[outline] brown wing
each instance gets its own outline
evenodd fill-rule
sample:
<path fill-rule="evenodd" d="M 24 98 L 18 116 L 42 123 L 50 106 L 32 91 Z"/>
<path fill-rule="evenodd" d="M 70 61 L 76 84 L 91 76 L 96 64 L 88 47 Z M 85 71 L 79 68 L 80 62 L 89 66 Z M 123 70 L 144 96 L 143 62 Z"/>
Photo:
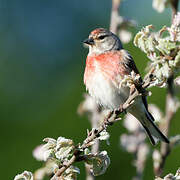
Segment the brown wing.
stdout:
<path fill-rule="evenodd" d="M 133 71 L 137 74 L 141 75 L 140 74 L 131 55 L 126 51 L 125 50 L 121 50 L 121 53 L 123 53 L 124 60 L 123 62 L 125 67 L 127 67 L 125 68 L 129 70 L 129 74 Z M 142 96 L 142 100 L 147 110 L 148 110 L 148 106 L 146 96 Z M 140 86 L 141 86 L 143 82 L 142 78 L 140 78 L 140 83 L 139 81 Z"/>

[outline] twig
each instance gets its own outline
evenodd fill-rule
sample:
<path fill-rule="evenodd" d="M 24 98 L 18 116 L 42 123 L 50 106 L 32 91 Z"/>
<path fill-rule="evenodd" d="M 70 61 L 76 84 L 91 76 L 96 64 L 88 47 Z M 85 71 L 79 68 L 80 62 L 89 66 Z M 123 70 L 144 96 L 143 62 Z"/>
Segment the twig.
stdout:
<path fill-rule="evenodd" d="M 118 119 L 119 114 L 123 113 L 128 108 L 133 104 L 135 98 L 144 94 L 141 93 L 145 92 L 144 87 L 148 87 L 151 81 L 152 81 L 152 77 L 150 73 L 147 79 L 147 77 L 146 76 L 146 80 L 142 86 L 142 89 L 138 88 L 138 90 L 135 88 L 133 92 L 131 93 L 126 101 L 121 107 L 118 111 L 114 111 L 109 113 L 107 117 L 103 119 L 105 120 L 103 122 L 99 127 L 99 128 L 91 130 L 91 132 L 89 132 L 87 138 L 84 140 L 82 145 L 78 147 L 71 159 L 63 166 L 61 167 L 51 179 L 52 180 L 60 180 L 60 177 L 64 171 L 72 165 L 78 158 L 83 150 L 84 150 L 89 147 L 92 146 L 92 142 L 99 137 L 100 133 L 104 130 L 106 129 L 114 123 L 117 122 L 117 117 Z M 83 161 L 83 158 L 82 159 Z"/>
<path fill-rule="evenodd" d="M 118 12 L 120 4 L 120 1 L 122 0 L 112 0 L 112 7 L 111 14 L 110 27 L 110 31 L 111 31 L 116 34 L 117 34 L 117 30 L 119 22 L 119 16 Z M 96 109 L 94 113 L 93 111 L 92 117 L 90 119 L 91 124 L 93 129 L 97 129 L 99 124 L 98 121 L 99 123 L 99 116 L 97 116 L 97 112 L 98 114 L 99 112 L 98 113 Z M 87 164 L 85 164 L 86 172 L 86 180 L 94 180 L 95 178 L 90 171 L 90 166 Z M 96 139 L 94 144 L 92 146 L 91 152 L 94 154 L 98 153 L 99 149 L 99 141 L 100 140 Z"/>
<path fill-rule="evenodd" d="M 170 2 L 172 10 L 172 21 L 174 17 L 177 13 L 179 0 L 170 0 Z"/>
<path fill-rule="evenodd" d="M 173 83 L 174 75 L 170 76 L 167 82 L 168 86 L 167 89 L 166 102 L 165 117 L 164 122 L 163 120 L 160 124 L 160 127 L 161 131 L 165 130 L 164 135 L 168 136 L 171 123 L 171 119 L 172 120 L 174 115 L 176 112 L 176 111 L 172 109 L 175 108 L 171 106 L 176 103 L 175 100 L 175 96 L 173 84 L 174 82 Z M 158 166 L 154 167 L 154 171 L 156 176 L 160 176 L 162 175 L 166 160 L 171 151 L 171 148 L 169 144 L 162 142 L 161 141 L 160 154 L 161 156 L 160 161 L 158 164 Z M 174 17 L 177 13 L 179 0 L 170 0 L 170 2 L 172 10 L 172 23 Z"/>
<path fill-rule="evenodd" d="M 136 169 L 136 176 L 132 178 L 134 179 L 132 180 L 142 180 L 143 178 L 143 173 L 145 168 L 146 158 L 147 160 L 147 155 L 149 151 L 149 150 L 148 146 L 144 143 L 143 143 L 139 145 L 136 152 L 135 153 L 135 162 L 134 162 Z"/>
<path fill-rule="evenodd" d="M 168 136 L 170 127 L 171 121 L 175 113 L 175 111 L 173 109 L 172 104 L 175 104 L 175 100 L 173 86 L 173 76 L 171 76 L 168 80 L 167 94 L 166 97 L 166 107 L 165 120 L 160 123 L 160 127 L 161 131 L 165 130 L 164 133 L 164 135 Z M 166 160 L 171 151 L 170 145 L 166 143 L 162 142 L 161 144 L 160 151 L 161 156 L 160 161 L 157 167 L 154 168 L 155 175 L 160 176 L 162 175 Z"/>
<path fill-rule="evenodd" d="M 74 163 L 76 159 L 76 155 L 74 154 L 71 158 L 66 164 L 67 165 L 62 166 L 51 179 L 52 180 L 61 180 L 61 177 L 60 177 L 62 173 Z"/>
<path fill-rule="evenodd" d="M 121 0 L 112 0 L 112 7 L 111 14 L 110 27 L 110 31 L 116 34 L 117 34 L 117 30 L 119 22 L 119 14 L 118 12 Z M 97 113 L 98 108 L 94 111 L 96 112 L 92 112 L 92 116 L 93 117 L 89 118 L 91 123 L 91 125 L 93 129 L 97 129 L 99 124 L 98 121 L 99 123 L 99 116 L 97 116 Z M 95 178 L 90 171 L 90 168 L 88 164 L 85 164 L 86 172 L 86 180 L 94 180 Z M 99 149 L 99 140 L 97 139 L 95 139 L 95 143 L 92 146 L 91 152 L 94 154 L 98 153 Z"/>
<path fill-rule="evenodd" d="M 91 115 L 90 115 L 91 117 L 89 117 L 90 122 L 93 129 L 97 129 L 99 125 L 99 121 L 101 116 L 102 116 L 100 107 L 99 106 L 97 103 L 93 103 L 96 105 L 94 105 L 95 107 L 91 113 Z M 86 174 L 86 180 L 94 180 L 95 178 L 91 172 L 90 169 L 90 165 L 86 163 L 85 162 Z M 95 143 L 92 145 L 91 152 L 93 154 L 97 154 L 99 151 L 99 139 L 95 139 Z M 93 97 L 88 97 L 91 98 Z"/>
<path fill-rule="evenodd" d="M 92 146 L 92 142 L 97 139 L 102 131 L 106 129 L 111 125 L 119 120 L 118 116 L 129 108 L 133 103 L 135 98 L 139 96 L 146 96 L 147 94 L 146 90 L 144 89 L 148 88 L 148 87 L 153 80 L 153 71 L 151 70 L 145 77 L 144 83 L 142 85 L 136 84 L 137 86 L 134 90 L 129 96 L 125 103 L 120 107 L 119 111 L 116 111 L 110 112 L 99 127 L 100 128 L 94 128 L 88 133 L 88 137 L 84 140 L 82 145 L 78 148 L 76 152 L 68 162 L 56 172 L 56 174 L 50 179 L 53 180 L 60 180 L 60 177 L 64 171 L 72 165 L 78 158 L 78 157 L 82 151 L 91 146 Z M 113 33 L 117 33 L 117 29 L 119 22 L 118 23 L 119 19 L 118 11 L 121 0 L 112 0 L 112 9 L 111 20 L 110 29 Z M 92 149 L 93 152 L 97 152 L 99 147 L 99 145 L 97 142 L 96 144 Z M 92 180 L 90 176 L 89 175 L 89 167 L 86 167 L 86 172 L 87 172 L 89 177 L 90 177 L 90 180 Z M 97 126 L 98 125 L 94 122 L 93 126 Z"/>
<path fill-rule="evenodd" d="M 121 2 L 121 0 L 112 0 L 112 7 L 111 14 L 110 27 L 110 31 L 114 33 L 115 34 L 117 34 L 117 31 L 119 23 L 119 12 L 118 14 L 120 4 Z"/>

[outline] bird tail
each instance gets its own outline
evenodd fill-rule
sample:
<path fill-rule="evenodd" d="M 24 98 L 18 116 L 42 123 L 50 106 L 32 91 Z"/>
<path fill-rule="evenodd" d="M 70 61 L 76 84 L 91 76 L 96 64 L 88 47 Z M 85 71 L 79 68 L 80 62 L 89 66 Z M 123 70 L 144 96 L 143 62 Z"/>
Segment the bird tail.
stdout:
<path fill-rule="evenodd" d="M 154 121 L 154 119 L 150 112 L 148 111 L 147 106 L 146 107 L 140 98 L 138 99 L 137 99 L 136 103 L 130 107 L 128 111 L 140 121 L 146 132 L 152 144 L 154 145 L 156 144 L 158 140 L 168 143 L 169 143 L 169 141 L 167 137 L 163 134 L 155 124 Z"/>
<path fill-rule="evenodd" d="M 152 144 L 155 145 L 157 141 L 157 139 L 158 139 L 166 143 L 169 143 L 169 141 L 167 137 L 161 132 L 159 128 L 155 125 L 153 116 L 146 110 L 146 114 L 145 114 L 147 119 L 146 122 L 146 123 L 141 122 L 141 123 L 145 130 Z"/>

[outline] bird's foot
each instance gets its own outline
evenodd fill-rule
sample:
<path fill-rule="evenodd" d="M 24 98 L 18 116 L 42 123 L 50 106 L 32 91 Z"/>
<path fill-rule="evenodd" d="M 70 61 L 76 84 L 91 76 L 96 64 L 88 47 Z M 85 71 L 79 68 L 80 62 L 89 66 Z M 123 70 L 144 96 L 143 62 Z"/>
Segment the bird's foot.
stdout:
<path fill-rule="evenodd" d="M 126 114 L 126 111 L 123 107 L 123 105 L 120 105 L 119 108 L 115 109 L 114 112 L 116 115 L 121 114 L 119 113 L 125 112 Z"/>
<path fill-rule="evenodd" d="M 104 120 L 104 123 L 105 127 L 109 125 L 112 125 L 113 123 L 109 121 L 109 120 L 113 114 L 113 110 L 112 112 L 111 110 Z"/>

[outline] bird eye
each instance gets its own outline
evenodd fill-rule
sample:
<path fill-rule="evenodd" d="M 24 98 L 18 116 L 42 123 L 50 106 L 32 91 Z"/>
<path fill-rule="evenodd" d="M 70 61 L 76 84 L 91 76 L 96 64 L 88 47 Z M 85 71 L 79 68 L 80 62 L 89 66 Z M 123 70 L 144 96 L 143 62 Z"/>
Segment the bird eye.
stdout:
<path fill-rule="evenodd" d="M 103 39 L 107 36 L 106 35 L 102 35 L 97 38 L 101 40 Z"/>

